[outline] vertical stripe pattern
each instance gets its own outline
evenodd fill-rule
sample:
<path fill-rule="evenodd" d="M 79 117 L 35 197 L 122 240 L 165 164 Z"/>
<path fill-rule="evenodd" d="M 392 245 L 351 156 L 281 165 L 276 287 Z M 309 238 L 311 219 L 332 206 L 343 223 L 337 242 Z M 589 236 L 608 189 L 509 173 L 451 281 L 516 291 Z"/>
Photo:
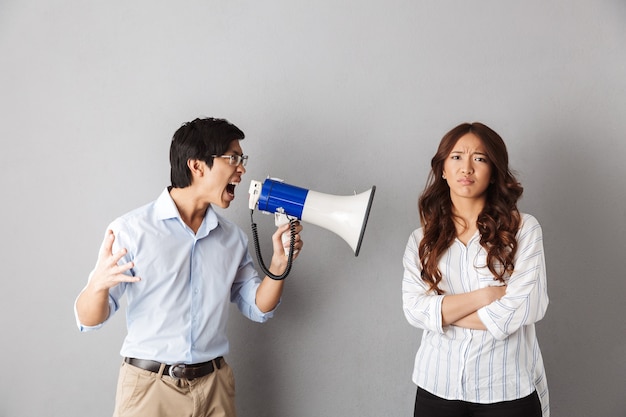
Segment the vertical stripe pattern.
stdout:
<path fill-rule="evenodd" d="M 422 229 L 415 230 L 409 238 L 403 258 L 404 272 L 402 284 L 403 309 L 406 318 L 411 325 L 423 330 L 421 343 L 416 355 L 412 379 L 417 385 L 442 398 L 487 404 L 524 398 L 536 390 L 542 403 L 544 417 L 549 417 L 549 399 L 545 372 L 534 324 L 544 317 L 548 304 L 545 263 L 541 227 L 533 215 L 523 214 L 521 227 L 517 234 L 518 250 L 514 262 L 516 271 L 508 278 L 506 295 L 499 300 L 478 310 L 478 315 L 486 327 L 487 331 L 466 329 L 454 326 L 443 326 L 441 308 L 444 296 L 428 292 L 428 285 L 420 279 L 421 269 L 417 252 L 422 235 Z M 440 259 L 439 268 L 443 276 L 440 287 L 447 294 L 465 293 L 496 284 L 486 265 L 486 253 L 477 234 L 465 245 L 456 239 Z"/>

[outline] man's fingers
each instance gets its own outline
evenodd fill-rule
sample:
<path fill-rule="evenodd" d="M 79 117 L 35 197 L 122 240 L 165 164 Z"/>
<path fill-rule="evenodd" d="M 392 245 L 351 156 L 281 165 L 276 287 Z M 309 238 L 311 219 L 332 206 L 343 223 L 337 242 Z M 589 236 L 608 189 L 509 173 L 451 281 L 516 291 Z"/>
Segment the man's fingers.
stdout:
<path fill-rule="evenodd" d="M 127 251 L 124 247 L 114 254 L 113 254 L 112 250 L 115 236 L 111 230 L 107 230 L 103 241 L 101 245 L 99 256 L 100 260 L 98 261 L 104 266 L 113 267 L 126 255 Z"/>
<path fill-rule="evenodd" d="M 120 260 L 126 255 L 127 251 L 125 248 L 123 248 L 121 249 L 113 255 L 112 253 L 110 256 L 110 261 L 112 265 L 117 265 Z"/>
<path fill-rule="evenodd" d="M 133 268 L 134 267 L 134 263 L 132 262 L 128 262 L 122 265 L 117 265 L 111 269 L 111 273 L 114 275 L 122 274 L 127 271 Z"/>
<path fill-rule="evenodd" d="M 121 274 L 116 275 L 116 277 L 115 281 L 119 283 L 122 282 L 130 282 L 128 283 L 137 282 L 141 280 L 141 278 L 140 277 L 128 275 L 120 273 Z"/>
<path fill-rule="evenodd" d="M 113 232 L 110 229 L 106 231 L 105 236 L 102 243 L 100 248 L 99 255 L 101 257 L 111 256 L 112 254 L 112 248 L 115 237 Z"/>

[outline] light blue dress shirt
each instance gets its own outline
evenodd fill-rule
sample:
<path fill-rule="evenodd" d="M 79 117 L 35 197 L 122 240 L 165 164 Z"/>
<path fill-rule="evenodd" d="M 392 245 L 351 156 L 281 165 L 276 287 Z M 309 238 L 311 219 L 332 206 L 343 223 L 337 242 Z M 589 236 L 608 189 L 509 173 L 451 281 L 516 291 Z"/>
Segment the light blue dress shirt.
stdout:
<path fill-rule="evenodd" d="M 273 312 L 262 313 L 255 304 L 256 291 L 261 281 L 248 250 L 248 239 L 242 230 L 209 207 L 202 223 L 196 234 L 183 222 L 175 204 L 166 188 L 156 201 L 128 213 L 113 221 L 109 227 L 116 235 L 113 252 L 125 247 L 128 253 L 119 263 L 135 262 L 130 274 L 141 277 L 141 281 L 134 283 L 123 283 L 111 289 L 109 298 L 110 312 L 108 320 L 120 307 L 120 299 L 125 293 L 127 298 L 126 314 L 128 333 L 121 349 L 121 356 L 153 360 L 170 364 L 181 362 L 189 364 L 207 361 L 227 354 L 229 347 L 226 330 L 230 302 L 234 302 L 242 313 L 251 320 L 263 322 L 272 317 Z M 103 326 L 85 326 L 78 322 L 81 331 L 95 330 Z"/>

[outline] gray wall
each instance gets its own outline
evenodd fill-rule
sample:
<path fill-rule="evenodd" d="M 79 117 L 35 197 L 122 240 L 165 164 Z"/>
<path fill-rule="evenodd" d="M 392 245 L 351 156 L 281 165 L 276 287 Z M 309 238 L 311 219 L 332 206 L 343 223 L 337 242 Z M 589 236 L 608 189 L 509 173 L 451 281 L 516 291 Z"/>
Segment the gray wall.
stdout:
<path fill-rule="evenodd" d="M 424 185 L 430 159 L 441 136 L 458 122 L 480 120 L 495 128 L 508 143 L 513 165 L 526 189 L 520 208 L 537 216 L 544 228 L 551 302 L 547 316 L 538 326 L 551 392 L 553 417 L 626 416 L 626 349 L 624 261 L 626 222 L 626 4 L 622 1 L 325 1 L 24 1 L 0 1 L 0 170 L 2 181 L 2 281 L 0 416 L 110 416 L 124 330 L 123 313 L 99 333 L 79 334 L 74 324 L 72 304 L 93 266 L 105 227 L 114 217 L 155 198 L 169 182 L 168 148 L 171 135 L 183 122 L 199 116 L 225 116 L 248 133 L 242 147 L 251 157 L 245 181 L 227 215 L 248 231 L 247 183 L 271 175 L 310 189 L 342 196 L 378 186 L 367 232 L 359 257 L 335 234 L 311 225 L 305 231 L 306 248 L 291 274 L 278 316 L 264 326 L 249 322 L 233 309 L 229 329 L 233 348 L 229 357 L 236 373 L 241 417 L 411 416 L 415 389 L 409 378 L 420 332 L 406 324 L 401 309 L 402 255 L 409 233 L 419 225 L 415 202 Z M 268 256 L 272 217 L 257 215 Z"/>

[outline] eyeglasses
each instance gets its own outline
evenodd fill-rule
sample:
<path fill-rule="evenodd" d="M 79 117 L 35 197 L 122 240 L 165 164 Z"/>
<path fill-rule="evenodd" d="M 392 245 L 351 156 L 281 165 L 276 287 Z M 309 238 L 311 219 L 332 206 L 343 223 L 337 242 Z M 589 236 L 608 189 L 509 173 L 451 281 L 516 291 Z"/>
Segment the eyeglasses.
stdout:
<path fill-rule="evenodd" d="M 229 165 L 233 166 L 237 166 L 241 165 L 245 167 L 247 163 L 248 159 L 248 155 L 212 155 L 213 158 L 218 158 L 228 159 Z"/>

